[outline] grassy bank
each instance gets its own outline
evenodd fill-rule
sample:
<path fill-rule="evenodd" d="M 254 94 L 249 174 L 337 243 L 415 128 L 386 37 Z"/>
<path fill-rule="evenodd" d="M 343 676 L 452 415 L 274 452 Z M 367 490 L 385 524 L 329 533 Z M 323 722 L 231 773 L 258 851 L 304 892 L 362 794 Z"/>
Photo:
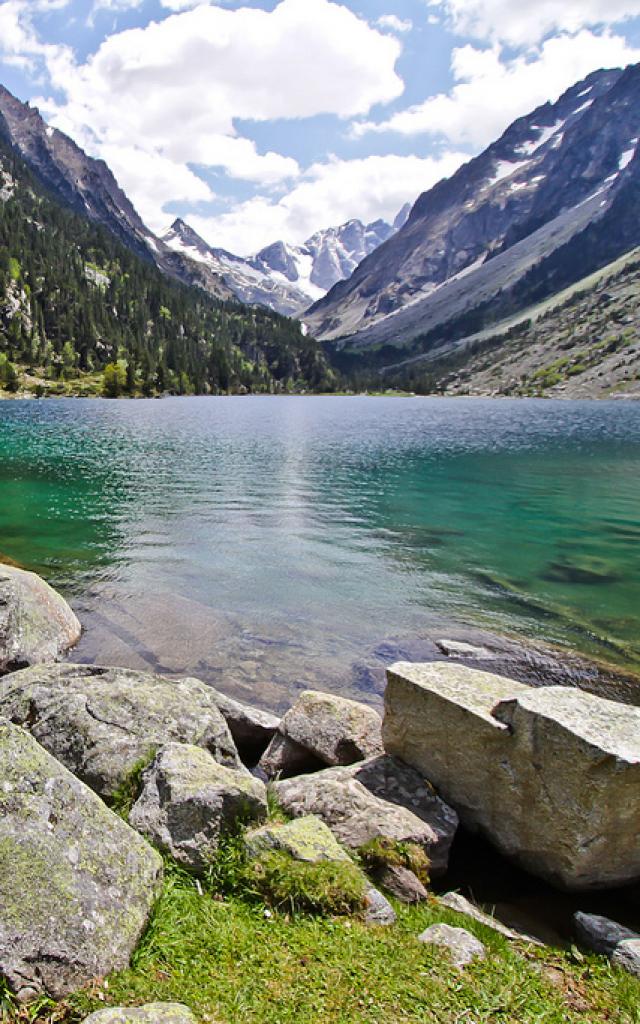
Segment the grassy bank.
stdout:
<path fill-rule="evenodd" d="M 159 1000 L 185 1002 L 201 1020 L 215 1024 L 451 1024 L 517 1021 L 521 1024 L 559 1024 L 608 1022 L 636 1024 L 640 1021 L 640 982 L 610 967 L 604 960 L 577 953 L 513 946 L 490 930 L 431 903 L 415 908 L 398 907 L 399 922 L 392 928 L 370 928 L 352 917 L 327 918 L 266 910 L 264 904 L 236 896 L 226 897 L 198 884 L 182 872 L 170 866 L 161 900 L 130 968 L 57 1005 L 45 1001 L 28 1011 L 5 1008 L 5 1020 L 73 1022 L 106 1005 L 130 1005 Z M 488 959 L 461 972 L 451 967 L 445 954 L 417 942 L 417 935 L 436 920 L 467 927 L 488 946 Z"/>

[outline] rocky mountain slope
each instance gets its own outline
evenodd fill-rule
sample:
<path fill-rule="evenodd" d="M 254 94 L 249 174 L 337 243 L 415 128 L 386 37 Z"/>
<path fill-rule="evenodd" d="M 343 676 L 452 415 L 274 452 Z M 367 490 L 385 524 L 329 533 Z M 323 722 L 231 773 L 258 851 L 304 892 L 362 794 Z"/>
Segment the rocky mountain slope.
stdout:
<path fill-rule="evenodd" d="M 251 309 L 236 302 L 226 302 L 172 279 L 86 212 L 80 213 L 55 200 L 0 133 L 0 391 L 63 394 L 140 394 L 312 390 L 331 388 L 334 379 L 318 343 L 303 334 L 300 324 L 263 308 Z"/>
<path fill-rule="evenodd" d="M 571 284 L 640 244 L 640 157 L 636 148 L 640 134 L 640 65 L 623 70 L 597 71 L 567 91 L 555 104 L 548 103 L 512 124 L 496 143 L 418 199 L 404 227 L 362 262 L 349 280 L 338 284 L 304 316 L 314 334 L 334 342 L 343 365 L 398 363 L 403 350 L 408 357 L 452 344 Z"/>
<path fill-rule="evenodd" d="M 363 259 L 389 238 L 406 222 L 411 207 L 408 203 L 399 213 L 392 226 L 381 219 L 365 226 L 360 220 L 352 220 L 340 226 L 318 231 L 302 245 L 296 246 L 279 241 L 267 246 L 254 256 L 242 258 L 223 249 L 210 246 L 187 224 L 179 217 L 162 237 L 162 241 L 172 250 L 202 264 L 223 280 L 240 300 L 249 304 L 263 304 L 285 315 L 297 315 L 322 296 L 336 283 L 348 277 Z"/>
<path fill-rule="evenodd" d="M 439 348 L 382 370 L 381 380 L 420 391 L 456 395 L 591 398 L 607 397 L 640 398 L 640 248 L 635 250 L 554 296 L 491 328 L 461 340 L 443 353 Z"/>
<path fill-rule="evenodd" d="M 56 199 L 76 212 L 105 227 L 138 256 L 154 264 L 166 274 L 184 283 L 198 285 L 214 296 L 225 299 L 234 299 L 235 295 L 218 276 L 200 262 L 195 262 L 169 248 L 146 227 L 104 161 L 91 158 L 65 134 L 47 125 L 36 109 L 22 103 L 0 85 L 0 136 L 16 150 L 37 178 Z"/>

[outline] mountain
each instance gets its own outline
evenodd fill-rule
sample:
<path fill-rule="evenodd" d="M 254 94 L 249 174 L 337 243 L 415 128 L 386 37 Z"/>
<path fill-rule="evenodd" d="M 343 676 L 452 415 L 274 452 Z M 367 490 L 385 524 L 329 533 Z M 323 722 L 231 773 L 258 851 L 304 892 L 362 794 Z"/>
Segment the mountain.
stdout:
<path fill-rule="evenodd" d="M 221 300 L 169 277 L 144 252 L 136 253 L 129 231 L 135 229 L 135 220 L 126 229 L 129 245 L 96 220 L 96 197 L 86 192 L 89 208 L 77 213 L 73 207 L 81 189 L 72 190 L 73 204 L 59 201 L 54 190 L 47 188 L 0 132 L 0 389 L 45 394 L 153 394 L 163 393 L 278 392 L 331 389 L 334 378 L 316 341 L 304 335 L 300 324 L 268 310 Z"/>
<path fill-rule="evenodd" d="M 394 364 L 439 350 L 442 356 L 458 342 L 567 287 L 640 244 L 640 64 L 624 69 L 597 71 L 567 91 L 556 103 L 547 103 L 514 123 L 484 152 L 418 198 L 404 226 L 363 261 L 348 280 L 338 284 L 304 315 L 308 330 L 333 343 L 338 365 L 345 367 Z"/>
<path fill-rule="evenodd" d="M 396 232 L 405 222 L 410 210 L 408 203 L 400 212 L 391 226 L 381 219 L 365 226 L 360 220 L 352 220 L 340 226 L 316 232 L 303 245 L 295 246 L 279 241 L 264 248 L 254 256 L 245 258 L 239 257 L 223 249 L 210 246 L 179 217 L 162 237 L 164 244 L 172 250 L 204 265 L 215 275 L 223 280 L 236 297 L 247 304 L 263 304 L 285 315 L 297 315 L 322 296 L 337 282 L 349 276 L 362 260 Z"/>
<path fill-rule="evenodd" d="M 103 226 L 139 257 L 153 263 L 166 274 L 184 283 L 198 285 L 211 294 L 224 299 L 232 299 L 236 296 L 221 279 L 200 263 L 195 263 L 169 248 L 146 227 L 104 161 L 91 158 L 66 135 L 45 123 L 37 109 L 21 102 L 4 87 L 0 85 L 0 136 L 16 150 L 40 182 L 61 202 L 76 212 Z"/>

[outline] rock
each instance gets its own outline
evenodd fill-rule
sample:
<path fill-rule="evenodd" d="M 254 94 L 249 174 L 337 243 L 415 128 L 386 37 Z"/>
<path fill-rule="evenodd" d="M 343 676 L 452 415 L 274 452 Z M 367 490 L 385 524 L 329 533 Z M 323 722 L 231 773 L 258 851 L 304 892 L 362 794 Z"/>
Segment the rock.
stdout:
<path fill-rule="evenodd" d="M 284 736 L 324 765 L 348 765 L 382 753 L 381 720 L 377 712 L 366 705 L 331 694 L 314 691 L 304 691 L 294 705 L 284 716 L 279 725 L 279 735 Z M 274 752 L 270 745 L 260 763 L 265 770 L 273 776 L 273 765 L 280 762 L 274 758 Z M 277 736 L 271 744 L 282 749 Z"/>
<path fill-rule="evenodd" d="M 300 772 L 315 772 L 325 767 L 324 763 L 314 756 L 304 747 L 278 732 L 277 732 L 261 757 L 257 766 L 260 772 L 264 774 L 267 779 L 272 779 L 277 777 L 294 775 Z"/>
<path fill-rule="evenodd" d="M 214 700 L 226 721 L 233 739 L 242 757 L 249 763 L 257 762 L 275 735 L 281 719 L 276 716 L 232 699 L 210 686 L 209 688 Z"/>
<path fill-rule="evenodd" d="M 56 661 L 67 651 L 77 643 L 81 634 L 81 627 L 77 618 L 65 600 L 42 579 L 35 574 L 6 564 L 0 564 L 0 674 L 24 668 L 36 664 Z"/>
<path fill-rule="evenodd" d="M 485 946 L 474 936 L 464 929 L 450 926 L 445 924 L 434 924 L 425 930 L 419 937 L 419 941 L 429 945 L 445 948 L 449 951 L 452 963 L 455 967 L 464 968 L 475 960 L 485 960 Z"/>
<path fill-rule="evenodd" d="M 594 951 L 605 955 L 617 966 L 640 978 L 640 935 L 602 916 L 578 912 L 573 916 L 578 938 L 583 945 Z"/>
<path fill-rule="evenodd" d="M 18 724 L 27 726 L 36 739 L 54 756 L 103 797 L 109 798 L 141 759 L 149 758 L 158 747 L 170 742 L 187 743 L 206 748 L 218 762 L 228 767 L 241 767 L 241 762 L 225 721 L 206 685 L 195 679 L 170 680 L 150 674 L 121 669 L 66 664 L 59 666 L 38 666 L 5 677 L 0 693 L 0 714 Z"/>
<path fill-rule="evenodd" d="M 284 824 L 271 823 L 246 834 L 245 840 L 249 856 L 256 857 L 271 851 L 282 851 L 288 853 L 294 859 L 311 863 L 318 863 L 324 861 L 353 863 L 347 853 L 339 844 L 330 829 L 318 818 L 310 815 Z"/>
<path fill-rule="evenodd" d="M 174 743 L 161 747 L 148 769 L 144 772 L 142 790 L 129 815 L 130 824 L 178 862 L 195 871 L 204 871 L 214 855 L 221 835 L 241 823 L 265 820 L 267 815 L 266 787 L 248 772 L 219 765 L 208 751 L 200 747 Z"/>
<path fill-rule="evenodd" d="M 332 768 L 310 775 L 285 780 L 273 784 L 273 790 L 279 803 L 287 813 L 297 817 L 308 814 L 317 815 L 330 827 L 341 843 L 350 848 L 355 849 L 376 838 L 416 843 L 424 848 L 431 862 L 431 874 L 435 876 L 446 871 L 450 847 L 458 824 L 457 814 L 442 801 L 417 771 L 396 758 L 381 756 L 350 766 Z"/>
<path fill-rule="evenodd" d="M 640 709 L 602 699 L 577 689 L 558 687 L 531 688 L 511 680 L 447 662 L 424 665 L 397 664 L 389 670 L 383 735 L 387 752 L 400 756 L 431 780 L 444 800 L 453 806 L 466 826 L 483 832 L 502 852 L 533 873 L 563 887 L 576 890 L 617 886 L 640 878 L 640 847 L 637 841 L 637 822 L 640 818 Z"/>
<path fill-rule="evenodd" d="M 97 977 L 125 967 L 143 931 L 161 883 L 163 865 L 158 854 L 91 791 L 43 749 L 26 731 L 6 722 L 0 725 L 0 973 L 22 1003 L 46 993 L 57 1000 Z"/>
<path fill-rule="evenodd" d="M 393 908 L 384 895 L 371 885 L 365 893 L 365 923 L 370 925 L 389 926 L 395 923 L 397 916 Z"/>
<path fill-rule="evenodd" d="M 86 1018 L 81 1024 L 197 1024 L 197 1019 L 190 1009 L 182 1004 L 157 1002 L 135 1007 L 110 1007 L 96 1011 Z"/>
<path fill-rule="evenodd" d="M 518 932 L 508 927 L 494 917 L 473 904 L 458 892 L 450 892 L 439 898 L 439 904 L 468 917 L 489 928 L 511 941 L 522 941 L 538 945 L 544 945 L 538 939 L 527 934 Z"/>
<path fill-rule="evenodd" d="M 423 884 L 413 871 L 401 865 L 387 865 L 375 875 L 376 882 L 384 889 L 403 903 L 410 904 L 418 903 L 428 899 L 428 892 Z"/>

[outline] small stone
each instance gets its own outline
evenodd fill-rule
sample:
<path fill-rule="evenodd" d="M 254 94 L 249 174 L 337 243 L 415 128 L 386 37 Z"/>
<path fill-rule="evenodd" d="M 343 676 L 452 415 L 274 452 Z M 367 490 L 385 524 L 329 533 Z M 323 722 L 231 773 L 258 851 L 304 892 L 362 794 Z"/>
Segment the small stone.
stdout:
<path fill-rule="evenodd" d="M 578 912 L 574 916 L 574 922 L 579 941 L 588 948 L 598 953 L 606 955 L 614 964 L 640 978 L 640 934 L 633 931 L 605 917 Z"/>
<path fill-rule="evenodd" d="M 401 865 L 388 865 L 375 874 L 375 881 L 383 888 L 403 903 L 413 904 L 428 900 L 428 892 L 423 884 L 413 871 Z"/>
<path fill-rule="evenodd" d="M 249 856 L 256 857 L 271 851 L 284 851 L 295 859 L 309 863 L 330 862 L 352 862 L 346 851 L 341 847 L 328 827 L 318 817 L 308 816 L 283 824 L 271 823 L 246 834 L 245 841 Z"/>
<path fill-rule="evenodd" d="M 217 764 L 209 752 L 200 747 L 180 744 L 168 744 L 160 749 L 143 776 L 142 791 L 129 816 L 130 824 L 173 858 L 193 871 L 203 872 L 213 859 L 222 834 L 250 821 L 263 821 L 267 815 L 266 787 L 245 770 L 228 768 Z"/>
<path fill-rule="evenodd" d="M 452 965 L 462 969 L 476 960 L 484 960 L 486 955 L 484 945 L 474 936 L 464 929 L 450 926 L 445 924 L 434 924 L 428 928 L 418 937 L 420 942 L 447 949 L 450 953 Z"/>
<path fill-rule="evenodd" d="M 191 1010 L 184 1004 L 156 1002 L 136 1007 L 111 1007 L 96 1011 L 86 1018 L 81 1024 L 197 1024 L 197 1019 Z"/>
<path fill-rule="evenodd" d="M 439 903 L 444 906 L 468 917 L 486 926 L 511 941 L 522 941 L 540 945 L 544 945 L 539 940 L 525 933 L 518 932 L 508 927 L 491 915 L 483 911 L 457 892 L 450 892 L 439 898 Z"/>
<path fill-rule="evenodd" d="M 321 770 L 326 766 L 307 749 L 281 733 L 277 731 L 258 763 L 257 768 L 268 779 L 283 777 Z"/>
<path fill-rule="evenodd" d="M 365 893 L 365 923 L 370 925 L 389 926 L 396 922 L 397 916 L 393 908 L 390 903 L 380 891 L 371 885 Z"/>

